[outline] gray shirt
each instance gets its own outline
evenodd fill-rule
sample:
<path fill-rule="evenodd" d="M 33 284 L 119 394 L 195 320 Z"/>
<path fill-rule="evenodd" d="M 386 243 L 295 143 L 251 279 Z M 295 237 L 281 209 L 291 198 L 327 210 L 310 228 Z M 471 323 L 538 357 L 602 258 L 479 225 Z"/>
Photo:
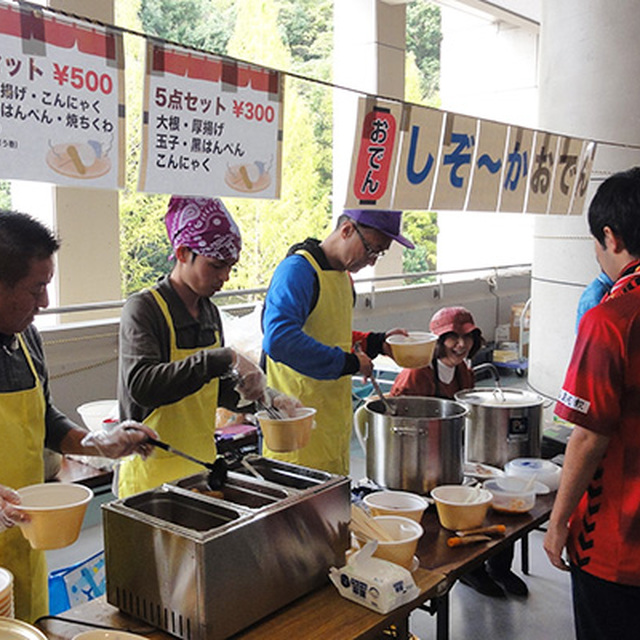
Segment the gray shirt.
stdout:
<path fill-rule="evenodd" d="M 32 360 L 43 389 L 46 404 L 45 423 L 45 441 L 43 445 L 56 451 L 60 451 L 60 443 L 71 429 L 80 427 L 69 419 L 52 404 L 49 386 L 49 379 L 41 336 L 33 324 L 21 333 Z M 33 374 L 23 350 L 19 346 L 16 336 L 0 334 L 0 394 L 21 391 L 33 388 L 35 383 Z M 0 423 L 0 435 L 3 427 Z"/>
<path fill-rule="evenodd" d="M 185 305 L 173 288 L 167 275 L 155 287 L 167 304 L 175 329 L 177 347 L 190 349 L 200 347 L 204 348 L 178 362 L 170 362 L 170 332 L 161 310 L 149 290 L 134 294 L 126 302 L 121 316 L 118 394 L 121 419 L 143 420 L 157 407 L 173 403 L 196 392 L 206 383 L 215 378 L 220 378 L 219 404 L 232 410 L 236 410 L 239 397 L 233 388 L 234 382 L 227 378 L 232 362 L 232 352 L 230 348 L 203 349 L 213 343 L 217 331 L 223 344 L 222 325 L 218 309 L 209 299 L 201 298 L 199 302 L 199 314 L 197 320 L 189 313 Z"/>

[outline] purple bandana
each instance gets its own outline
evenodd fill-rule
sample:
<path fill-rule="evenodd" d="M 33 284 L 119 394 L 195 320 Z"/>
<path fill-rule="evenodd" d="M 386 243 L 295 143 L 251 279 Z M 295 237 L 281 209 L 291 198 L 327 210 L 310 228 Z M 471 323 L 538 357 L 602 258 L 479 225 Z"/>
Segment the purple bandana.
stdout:
<path fill-rule="evenodd" d="M 186 246 L 196 253 L 203 256 L 216 259 L 229 264 L 235 263 L 238 259 L 242 244 L 240 232 L 231 215 L 220 199 L 172 196 L 170 200 L 165 218 L 165 223 L 170 242 L 174 250 L 180 245 Z"/>

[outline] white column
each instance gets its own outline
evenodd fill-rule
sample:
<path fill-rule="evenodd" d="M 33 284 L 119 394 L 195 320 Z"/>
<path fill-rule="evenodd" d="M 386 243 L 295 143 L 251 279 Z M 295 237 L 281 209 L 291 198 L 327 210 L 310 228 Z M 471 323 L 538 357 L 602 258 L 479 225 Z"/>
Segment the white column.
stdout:
<path fill-rule="evenodd" d="M 540 128 L 598 140 L 640 145 L 640 120 L 638 116 L 638 98 L 640 87 L 637 65 L 640 55 L 640 13 L 636 2 L 599 0 L 543 0 L 540 53 Z M 584 215 L 580 217 L 537 216 L 535 227 L 532 296 L 530 383 L 542 392 L 555 397 L 560 389 L 573 345 L 576 306 L 582 289 L 599 271 L 586 221 L 586 209 L 595 189 L 606 175 L 640 163 L 640 153 L 601 145 L 598 151 Z"/>
<path fill-rule="evenodd" d="M 358 90 L 365 94 L 376 95 L 404 99 L 404 82 L 406 39 L 405 30 L 406 0 L 334 0 L 334 83 Z M 334 119 L 333 214 L 335 219 L 343 210 L 352 157 L 356 120 L 358 94 L 337 89 L 334 93 Z M 389 254 L 374 267 L 376 275 L 402 272 L 401 247 L 394 242 Z"/>

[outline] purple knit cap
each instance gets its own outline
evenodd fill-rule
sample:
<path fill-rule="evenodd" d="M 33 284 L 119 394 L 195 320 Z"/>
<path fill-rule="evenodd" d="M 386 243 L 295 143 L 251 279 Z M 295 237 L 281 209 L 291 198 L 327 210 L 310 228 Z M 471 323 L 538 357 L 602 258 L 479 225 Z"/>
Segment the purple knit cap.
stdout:
<path fill-rule="evenodd" d="M 165 223 L 170 242 L 174 250 L 180 245 L 186 246 L 197 254 L 207 257 L 217 259 L 226 263 L 235 263 L 238 259 L 242 244 L 240 232 L 233 218 L 220 199 L 172 196 L 170 200 L 165 218 Z"/>

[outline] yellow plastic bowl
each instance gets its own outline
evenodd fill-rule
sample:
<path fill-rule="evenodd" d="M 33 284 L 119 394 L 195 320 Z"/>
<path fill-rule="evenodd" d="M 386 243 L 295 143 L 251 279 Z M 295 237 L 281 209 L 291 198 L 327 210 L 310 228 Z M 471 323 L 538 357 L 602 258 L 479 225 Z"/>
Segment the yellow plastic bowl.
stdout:
<path fill-rule="evenodd" d="M 492 500 L 492 495 L 490 491 L 461 485 L 443 485 L 433 489 L 430 494 L 435 501 L 440 523 L 445 529 L 458 530 L 470 529 L 482 526 L 485 517 Z"/>
<path fill-rule="evenodd" d="M 80 484 L 62 483 L 43 483 L 24 487 L 18 490 L 22 503 L 17 508 L 27 513 L 31 518 L 30 522 L 19 524 L 23 534 L 34 549 L 48 550 L 65 547 L 76 541 L 79 535 L 83 519 L 88 505 L 93 496 L 92 490 Z"/>
<path fill-rule="evenodd" d="M 380 491 L 369 494 L 364 497 L 363 501 L 373 516 L 393 515 L 408 518 L 419 523 L 425 510 L 428 506 L 427 500 L 418 495 L 413 493 L 400 491 Z"/>
<path fill-rule="evenodd" d="M 296 413 L 293 417 L 278 419 L 273 419 L 263 410 L 256 413 L 262 432 L 266 446 L 274 452 L 288 452 L 303 448 L 308 444 L 315 419 L 316 409 L 308 407 L 296 408 Z"/>
<path fill-rule="evenodd" d="M 418 368 L 426 366 L 431 362 L 438 338 L 436 334 L 425 332 L 409 332 L 409 336 L 399 335 L 391 335 L 385 340 L 390 346 L 393 358 L 398 365 L 407 368 Z"/>
<path fill-rule="evenodd" d="M 424 531 L 420 524 L 411 519 L 398 516 L 375 516 L 375 521 L 384 528 L 392 539 L 391 541 L 379 541 L 374 556 L 397 564 L 411 570 L 418 542 Z M 368 541 L 357 536 L 358 542 L 362 545 Z"/>

